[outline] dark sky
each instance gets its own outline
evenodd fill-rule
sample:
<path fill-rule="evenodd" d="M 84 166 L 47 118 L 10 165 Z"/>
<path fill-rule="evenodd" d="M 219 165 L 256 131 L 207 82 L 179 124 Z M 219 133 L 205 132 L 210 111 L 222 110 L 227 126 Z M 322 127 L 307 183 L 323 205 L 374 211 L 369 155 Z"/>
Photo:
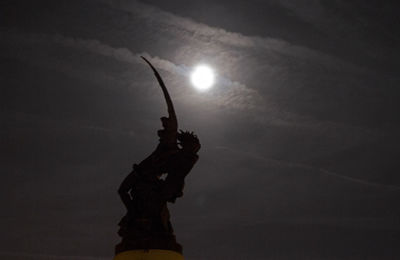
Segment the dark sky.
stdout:
<path fill-rule="evenodd" d="M 398 10 L 394 1 L 298 0 L 233 1 L 223 0 L 186 1 L 126 0 L 4 1 L 0 5 L 0 98 L 1 108 L 0 259 L 75 259 L 80 260 L 111 259 L 114 245 L 118 242 L 117 223 L 125 212 L 117 194 L 118 185 L 130 171 L 132 163 L 142 161 L 157 145 L 156 131 L 160 128 L 159 116 L 166 115 L 166 106 L 153 74 L 139 56 L 147 56 L 162 74 L 175 104 L 181 128 L 196 131 L 201 141 L 200 160 L 187 178 L 184 197 L 171 206 L 172 220 L 178 240 L 183 244 L 186 259 L 400 259 L 400 178 L 398 169 L 400 136 L 399 98 L 400 34 Z M 192 68 L 199 63 L 209 63 L 219 76 L 211 91 L 200 92 L 193 88 L 188 77 Z"/>

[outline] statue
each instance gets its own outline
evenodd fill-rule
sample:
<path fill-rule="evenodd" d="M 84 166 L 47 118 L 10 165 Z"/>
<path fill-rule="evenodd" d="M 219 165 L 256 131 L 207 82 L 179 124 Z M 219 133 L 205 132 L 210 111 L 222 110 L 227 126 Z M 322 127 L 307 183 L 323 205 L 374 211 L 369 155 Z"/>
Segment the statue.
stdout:
<path fill-rule="evenodd" d="M 158 130 L 159 143 L 153 153 L 138 164 L 134 164 L 132 172 L 123 180 L 118 191 L 122 201 L 127 209 L 127 213 L 119 223 L 120 228 L 118 234 L 122 237 L 122 241 L 115 248 L 115 260 L 130 259 L 160 259 L 183 259 L 182 252 L 182 247 L 176 240 L 170 220 L 170 216 L 167 206 L 167 202 L 174 203 L 176 199 L 183 195 L 184 180 L 198 159 L 197 153 L 200 148 L 199 138 L 191 132 L 178 131 L 178 125 L 174 107 L 166 87 L 160 75 L 148 60 L 142 57 L 151 67 L 162 89 L 168 108 L 168 117 L 162 117 L 161 120 L 163 129 Z M 166 173 L 166 179 L 160 178 Z"/>

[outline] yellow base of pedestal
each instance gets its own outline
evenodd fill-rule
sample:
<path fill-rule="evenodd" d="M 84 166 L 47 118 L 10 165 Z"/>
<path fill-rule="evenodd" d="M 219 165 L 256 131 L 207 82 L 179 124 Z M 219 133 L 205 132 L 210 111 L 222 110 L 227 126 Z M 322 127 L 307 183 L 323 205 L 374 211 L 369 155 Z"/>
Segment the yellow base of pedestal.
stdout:
<path fill-rule="evenodd" d="M 174 251 L 169 250 L 151 249 L 149 250 L 131 250 L 122 252 L 116 255 L 113 260 L 184 260 L 184 257 L 180 254 Z"/>

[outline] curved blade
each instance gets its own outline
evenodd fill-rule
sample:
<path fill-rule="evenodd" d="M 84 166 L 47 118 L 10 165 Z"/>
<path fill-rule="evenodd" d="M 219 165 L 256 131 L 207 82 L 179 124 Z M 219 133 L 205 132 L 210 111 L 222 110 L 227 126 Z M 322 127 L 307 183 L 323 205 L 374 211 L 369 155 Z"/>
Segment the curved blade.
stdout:
<path fill-rule="evenodd" d="M 154 73 L 162 90 L 167 104 L 169 117 L 171 120 L 171 121 L 176 127 L 177 129 L 177 119 L 176 114 L 174 109 L 173 104 L 167 89 L 161 77 L 157 71 L 153 66 L 147 59 L 142 56 L 140 57 L 150 66 Z"/>

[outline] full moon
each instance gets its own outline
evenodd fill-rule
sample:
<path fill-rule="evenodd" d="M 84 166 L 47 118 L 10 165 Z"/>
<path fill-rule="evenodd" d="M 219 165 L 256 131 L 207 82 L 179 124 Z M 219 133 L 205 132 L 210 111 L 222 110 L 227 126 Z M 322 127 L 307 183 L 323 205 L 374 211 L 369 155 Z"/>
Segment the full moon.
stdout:
<path fill-rule="evenodd" d="M 205 91 L 212 87 L 214 83 L 214 73 L 212 69 L 208 66 L 204 65 L 198 65 L 193 71 L 191 75 L 191 81 L 195 88 L 201 91 Z"/>

